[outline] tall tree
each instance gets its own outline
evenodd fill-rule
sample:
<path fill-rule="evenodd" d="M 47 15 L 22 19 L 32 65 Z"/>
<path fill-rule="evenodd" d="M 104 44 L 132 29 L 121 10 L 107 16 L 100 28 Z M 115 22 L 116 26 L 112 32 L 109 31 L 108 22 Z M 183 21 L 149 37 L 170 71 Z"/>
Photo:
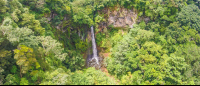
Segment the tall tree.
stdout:
<path fill-rule="evenodd" d="M 16 48 L 14 51 L 15 54 L 14 59 L 18 60 L 16 62 L 17 66 L 18 64 L 20 68 L 20 76 L 22 79 L 22 74 L 25 74 L 27 72 L 29 71 L 27 70 L 34 69 L 35 65 L 37 69 L 38 66 L 35 64 L 38 64 L 34 54 L 33 53 L 33 49 L 25 46 L 26 45 L 19 45 L 17 50 Z"/>

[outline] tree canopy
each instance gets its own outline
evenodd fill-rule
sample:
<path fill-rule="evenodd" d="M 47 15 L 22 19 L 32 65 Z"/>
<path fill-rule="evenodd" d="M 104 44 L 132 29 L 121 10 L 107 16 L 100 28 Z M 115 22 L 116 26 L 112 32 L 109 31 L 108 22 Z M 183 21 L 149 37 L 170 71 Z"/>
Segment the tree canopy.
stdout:
<path fill-rule="evenodd" d="M 200 83 L 200 32 L 200 0 L 0 0 L 0 85 L 199 85 Z M 88 60 L 92 55 L 92 48 L 90 27 L 94 25 L 95 40 L 97 45 L 98 55 L 100 59 L 101 67 L 100 69 L 88 66 Z M 118 20 L 122 23 L 129 21 L 135 22 L 131 27 L 116 27 L 108 22 L 109 21 L 117 22 Z M 129 16 L 137 16 L 134 18 L 129 18 Z M 129 11 L 132 15 L 127 15 Z M 125 11 L 118 12 L 123 9 Z M 116 18 L 117 20 L 111 20 Z"/>

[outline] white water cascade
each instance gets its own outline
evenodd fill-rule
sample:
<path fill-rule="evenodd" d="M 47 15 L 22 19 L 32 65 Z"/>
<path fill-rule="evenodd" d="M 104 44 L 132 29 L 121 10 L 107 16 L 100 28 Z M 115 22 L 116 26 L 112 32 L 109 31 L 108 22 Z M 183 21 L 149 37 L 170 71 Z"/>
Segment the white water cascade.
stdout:
<path fill-rule="evenodd" d="M 95 59 L 96 60 L 96 64 L 99 66 L 99 62 L 98 58 L 99 58 L 97 55 L 97 51 L 95 39 L 94 35 L 94 31 L 93 26 L 91 26 L 91 30 L 92 42 L 93 56 L 91 60 Z"/>

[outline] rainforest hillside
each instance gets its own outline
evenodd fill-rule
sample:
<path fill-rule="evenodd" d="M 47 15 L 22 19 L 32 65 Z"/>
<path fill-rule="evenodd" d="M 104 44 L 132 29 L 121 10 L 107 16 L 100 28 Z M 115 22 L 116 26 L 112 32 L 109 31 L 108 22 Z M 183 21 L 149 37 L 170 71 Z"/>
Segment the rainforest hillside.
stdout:
<path fill-rule="evenodd" d="M 0 0 L 0 85 L 200 85 L 200 8 L 199 10 L 200 0 Z M 96 54 L 93 52 L 97 52 L 98 58 L 95 64 L 99 61 L 99 68 L 90 64 L 92 64 L 91 60 Z"/>

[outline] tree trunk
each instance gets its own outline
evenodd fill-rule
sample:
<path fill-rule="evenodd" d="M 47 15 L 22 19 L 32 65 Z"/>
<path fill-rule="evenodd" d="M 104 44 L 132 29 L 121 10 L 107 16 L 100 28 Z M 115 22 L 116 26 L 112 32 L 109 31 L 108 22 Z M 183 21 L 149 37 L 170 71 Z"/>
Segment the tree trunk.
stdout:
<path fill-rule="evenodd" d="M 22 79 L 21 67 L 20 65 L 20 76 Z"/>

